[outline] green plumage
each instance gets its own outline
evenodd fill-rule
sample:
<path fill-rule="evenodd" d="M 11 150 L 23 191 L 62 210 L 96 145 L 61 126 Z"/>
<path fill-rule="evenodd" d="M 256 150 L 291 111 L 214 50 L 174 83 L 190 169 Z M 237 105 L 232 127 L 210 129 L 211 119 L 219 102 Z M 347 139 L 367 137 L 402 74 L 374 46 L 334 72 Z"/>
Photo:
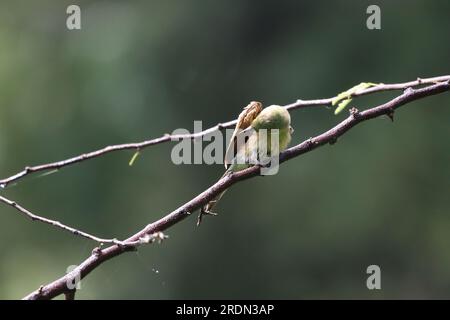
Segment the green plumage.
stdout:
<path fill-rule="evenodd" d="M 233 172 L 239 171 L 259 163 L 263 157 L 276 157 L 281 152 L 286 149 L 291 140 L 292 129 L 290 125 L 290 114 L 284 107 L 273 105 L 266 108 L 259 112 L 260 109 L 253 109 L 251 107 L 260 108 L 260 103 L 252 102 L 240 115 L 236 128 L 225 157 L 225 163 L 228 168 L 224 175 Z M 202 208 L 199 216 L 198 225 L 203 214 L 214 214 L 212 210 L 225 192 L 226 190 L 217 197 Z M 251 113 L 252 116 L 256 116 L 247 128 L 243 122 L 250 120 L 246 116 Z M 252 103 L 259 104 L 258 106 L 252 106 Z M 278 138 L 278 141 L 271 140 Z"/>

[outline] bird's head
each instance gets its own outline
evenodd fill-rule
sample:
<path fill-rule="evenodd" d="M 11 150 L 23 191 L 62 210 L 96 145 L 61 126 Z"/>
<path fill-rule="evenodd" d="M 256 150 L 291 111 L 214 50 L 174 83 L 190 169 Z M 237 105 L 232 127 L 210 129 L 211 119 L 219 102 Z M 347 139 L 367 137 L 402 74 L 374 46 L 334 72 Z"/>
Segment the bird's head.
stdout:
<path fill-rule="evenodd" d="M 291 120 L 289 112 L 283 107 L 276 105 L 271 105 L 271 106 L 264 108 L 255 120 L 253 121 L 251 126 L 256 130 L 263 129 L 278 129 L 289 128 Z"/>

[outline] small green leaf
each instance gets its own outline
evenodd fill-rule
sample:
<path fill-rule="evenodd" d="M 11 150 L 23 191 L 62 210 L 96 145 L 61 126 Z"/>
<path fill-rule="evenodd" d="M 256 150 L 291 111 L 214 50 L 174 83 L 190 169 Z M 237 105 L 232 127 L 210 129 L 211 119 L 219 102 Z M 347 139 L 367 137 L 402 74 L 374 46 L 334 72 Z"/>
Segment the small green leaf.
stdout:
<path fill-rule="evenodd" d="M 338 103 L 338 107 L 336 108 L 334 113 L 335 115 L 342 111 L 352 100 L 351 97 L 353 95 L 357 92 L 361 90 L 363 90 L 373 86 L 377 86 L 379 84 L 368 82 L 363 82 L 345 91 L 338 94 L 332 101 L 332 106 L 334 106 Z"/>
<path fill-rule="evenodd" d="M 353 100 L 351 99 L 348 99 L 341 101 L 336 109 L 335 108 L 334 114 L 336 115 L 346 108 L 346 106 Z"/>
<path fill-rule="evenodd" d="M 140 153 L 139 149 L 138 151 L 136 151 L 132 157 L 129 162 L 129 166 L 133 166 L 134 163 L 140 154 Z"/>
<path fill-rule="evenodd" d="M 348 98 L 349 96 L 348 91 L 344 91 L 346 92 L 339 93 L 332 101 L 332 106 L 334 106 L 341 101 Z"/>

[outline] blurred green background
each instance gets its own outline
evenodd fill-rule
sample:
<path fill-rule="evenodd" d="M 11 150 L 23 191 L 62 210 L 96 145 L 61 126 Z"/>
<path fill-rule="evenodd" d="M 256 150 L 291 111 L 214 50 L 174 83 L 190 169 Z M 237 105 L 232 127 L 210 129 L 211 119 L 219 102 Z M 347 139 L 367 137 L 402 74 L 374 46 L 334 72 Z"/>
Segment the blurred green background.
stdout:
<path fill-rule="evenodd" d="M 233 119 L 250 100 L 261 100 L 265 105 L 290 103 L 298 99 L 328 98 L 362 81 L 390 83 L 450 73 L 450 1 L 376 1 L 381 8 L 382 29 L 373 31 L 366 29 L 366 8 L 373 1 L 76 1 L 82 11 L 82 30 L 69 32 L 66 27 L 66 7 L 74 1 L 1 1 L 0 6 L 0 177 L 4 178 L 29 165 L 59 160 L 108 145 L 145 140 L 179 128 L 193 129 L 193 120 L 203 120 L 204 127 Z M 147 246 L 109 261 L 83 280 L 78 299 L 148 299 L 245 298 L 295 299 L 316 298 L 450 298 L 449 93 L 411 103 L 398 111 L 394 123 L 385 117 L 359 125 L 332 146 L 327 146 L 285 163 L 275 177 L 250 179 L 233 187 L 221 201 L 218 218 L 209 218 L 197 229 L 194 216 L 166 231 L 171 238 L 161 245 Z M 171 143 L 146 149 L 133 167 L 127 166 L 133 151 L 116 153 L 65 169 L 54 175 L 28 178 L 0 193 L 30 210 L 100 236 L 124 238 L 186 202 L 213 183 L 223 173 L 223 165 L 173 165 L 170 159 Z M 81 262 L 92 250 L 95 244 L 46 225 L 28 221 L 13 209 L 0 204 L 0 299 L 17 299 L 64 274 L 67 267 Z M 324 131 L 346 117 L 347 111 L 335 117 L 331 109 L 323 107 L 293 111 L 294 144 Z M 366 289 L 366 267 L 372 264 L 381 266 L 381 290 Z M 393 96 L 391 92 L 358 99 L 353 104 L 362 109 L 375 105 Z"/>

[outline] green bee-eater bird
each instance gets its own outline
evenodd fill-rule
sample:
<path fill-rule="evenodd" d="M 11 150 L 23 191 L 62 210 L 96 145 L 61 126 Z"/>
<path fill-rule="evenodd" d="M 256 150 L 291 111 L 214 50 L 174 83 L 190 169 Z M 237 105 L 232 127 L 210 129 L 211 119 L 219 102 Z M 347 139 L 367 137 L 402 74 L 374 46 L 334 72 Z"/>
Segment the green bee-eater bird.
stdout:
<path fill-rule="evenodd" d="M 238 118 L 236 126 L 227 149 L 224 162 L 227 169 L 224 175 L 234 172 L 242 170 L 256 164 L 266 164 L 262 161 L 279 156 L 279 153 L 286 149 L 290 142 L 293 130 L 290 124 L 291 121 L 289 112 L 283 107 L 276 105 L 272 105 L 263 109 L 261 102 L 252 101 L 241 113 Z M 202 216 L 206 214 L 217 215 L 212 210 L 225 192 L 226 190 L 201 208 L 197 224 L 198 226 L 201 222 Z"/>

